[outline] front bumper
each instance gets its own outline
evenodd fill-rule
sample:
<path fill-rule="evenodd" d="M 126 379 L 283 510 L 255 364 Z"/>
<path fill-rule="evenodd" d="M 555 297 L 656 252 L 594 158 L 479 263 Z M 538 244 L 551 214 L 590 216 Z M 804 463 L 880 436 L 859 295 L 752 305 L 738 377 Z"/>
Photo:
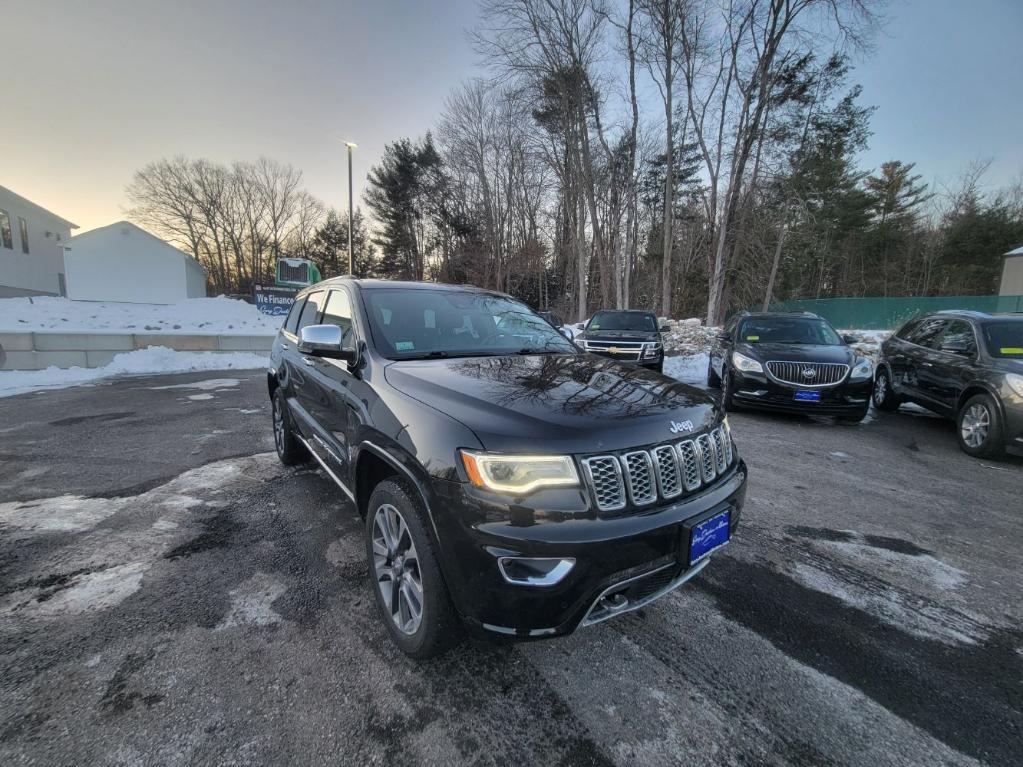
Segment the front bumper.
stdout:
<path fill-rule="evenodd" d="M 1004 430 L 1006 443 L 1005 447 L 1008 452 L 1017 456 L 1023 457 L 1023 402 L 1004 402 Z"/>
<path fill-rule="evenodd" d="M 873 385 L 871 378 L 860 381 L 847 380 L 839 385 L 812 389 L 820 392 L 820 401 L 804 401 L 794 399 L 801 387 L 780 383 L 761 373 L 744 373 L 732 370 L 732 399 L 735 404 L 745 407 L 794 413 L 841 416 L 861 414 L 868 408 Z"/>
<path fill-rule="evenodd" d="M 573 632 L 580 624 L 594 623 L 612 616 L 594 608 L 601 596 L 611 588 L 629 581 L 629 610 L 642 606 L 675 588 L 705 566 L 706 558 L 689 568 L 682 523 L 712 511 L 730 509 L 730 534 L 736 530 L 745 500 L 747 469 L 740 459 L 717 482 L 702 491 L 673 502 L 636 513 L 606 517 L 584 512 L 589 504 L 579 490 L 581 513 L 515 506 L 497 509 L 491 497 L 479 494 L 471 486 L 451 481 L 435 481 L 435 493 L 443 511 L 434 515 L 442 548 L 442 567 L 451 596 L 466 623 L 479 634 L 523 639 L 549 637 Z M 553 586 L 526 586 L 507 583 L 501 575 L 496 562 L 502 556 L 575 559 L 575 565 L 564 579 Z M 566 508 L 574 503 L 565 498 Z"/>
<path fill-rule="evenodd" d="M 592 350 L 588 350 L 588 353 L 614 360 L 620 362 L 625 362 L 649 369 L 660 370 L 663 366 L 663 352 L 659 353 L 657 357 L 653 358 L 649 358 L 639 357 L 635 354 L 624 353 L 614 354 L 607 352 Z"/>

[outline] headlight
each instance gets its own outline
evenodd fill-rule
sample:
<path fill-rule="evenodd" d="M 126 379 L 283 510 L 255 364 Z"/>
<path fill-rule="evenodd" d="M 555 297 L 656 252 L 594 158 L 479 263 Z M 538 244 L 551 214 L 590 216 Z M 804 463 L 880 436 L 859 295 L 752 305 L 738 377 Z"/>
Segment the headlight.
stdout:
<path fill-rule="evenodd" d="M 1005 380 L 1009 387 L 1019 396 L 1023 397 L 1023 375 L 1008 373 L 1006 375 Z"/>
<path fill-rule="evenodd" d="M 645 344 L 644 349 L 644 358 L 651 359 L 656 359 L 661 353 L 662 343 L 653 343 Z"/>
<path fill-rule="evenodd" d="M 763 367 L 761 363 L 738 352 L 732 352 L 732 362 L 734 367 L 741 372 L 752 372 L 763 373 Z"/>
<path fill-rule="evenodd" d="M 509 455 L 480 453 L 462 450 L 461 455 L 463 464 L 471 482 L 476 486 L 497 492 L 518 495 L 528 494 L 542 487 L 578 486 L 579 479 L 573 460 L 568 456 Z"/>
<path fill-rule="evenodd" d="M 873 374 L 873 366 L 871 360 L 868 358 L 860 358 L 854 365 L 851 374 L 851 379 L 856 380 L 861 380 L 871 378 Z"/>

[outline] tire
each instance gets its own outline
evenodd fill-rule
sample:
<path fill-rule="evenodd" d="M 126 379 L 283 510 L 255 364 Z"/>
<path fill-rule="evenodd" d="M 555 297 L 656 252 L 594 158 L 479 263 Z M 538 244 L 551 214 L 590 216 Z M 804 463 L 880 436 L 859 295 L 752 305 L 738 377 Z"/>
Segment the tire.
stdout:
<path fill-rule="evenodd" d="M 989 394 L 977 394 L 967 400 L 960 409 L 956 417 L 957 437 L 961 450 L 974 457 L 997 459 L 1004 456 L 1004 431 L 1000 415 L 994 400 Z"/>
<path fill-rule="evenodd" d="M 867 415 L 869 411 L 869 404 L 868 407 L 855 414 L 845 415 L 838 416 L 838 420 L 843 423 L 854 424 L 860 423 Z"/>
<path fill-rule="evenodd" d="M 871 397 L 874 405 L 878 410 L 888 412 L 894 412 L 902 403 L 902 399 L 893 389 L 891 383 L 890 373 L 887 368 L 879 366 L 875 374 L 874 386 Z"/>
<path fill-rule="evenodd" d="M 716 389 L 721 388 L 721 377 L 715 372 L 711 361 L 708 362 L 707 383 L 707 387 Z"/>
<path fill-rule="evenodd" d="M 283 390 L 279 387 L 275 390 L 272 400 L 273 426 L 275 446 L 280 461 L 285 465 L 294 465 L 307 462 L 310 456 L 305 446 L 300 442 L 295 433 L 294 426 Z"/>
<path fill-rule="evenodd" d="M 724 367 L 721 379 L 722 404 L 726 412 L 730 412 L 736 409 L 733 397 L 734 389 L 731 375 L 729 369 Z"/>
<path fill-rule="evenodd" d="M 368 503 L 365 531 L 370 583 L 381 618 L 395 644 L 410 657 L 423 659 L 437 656 L 449 649 L 463 637 L 463 626 L 451 602 L 426 525 L 426 518 L 417 494 L 405 483 L 393 477 L 380 482 L 374 489 Z M 415 608 L 416 600 L 419 606 L 418 617 Z M 390 607 L 397 601 L 396 610 Z"/>

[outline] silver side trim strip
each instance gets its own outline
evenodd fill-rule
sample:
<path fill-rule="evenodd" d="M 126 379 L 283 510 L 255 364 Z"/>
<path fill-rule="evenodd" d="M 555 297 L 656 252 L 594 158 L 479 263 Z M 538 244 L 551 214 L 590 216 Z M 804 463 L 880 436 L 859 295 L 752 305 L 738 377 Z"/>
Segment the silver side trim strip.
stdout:
<path fill-rule="evenodd" d="M 321 467 L 329 476 L 343 491 L 353 502 L 356 500 L 354 495 L 342 481 L 328 466 L 319 456 L 312 447 L 308 441 L 299 435 L 295 435 Z"/>

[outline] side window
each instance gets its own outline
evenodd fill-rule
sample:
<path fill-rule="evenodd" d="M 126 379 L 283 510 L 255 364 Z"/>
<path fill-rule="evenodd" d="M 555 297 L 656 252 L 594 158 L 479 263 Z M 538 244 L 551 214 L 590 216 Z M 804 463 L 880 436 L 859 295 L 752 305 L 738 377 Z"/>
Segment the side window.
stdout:
<path fill-rule="evenodd" d="M 941 344 L 948 343 L 954 343 L 961 346 L 966 349 L 968 353 L 972 354 L 976 352 L 976 342 L 974 333 L 972 328 L 968 322 L 961 320 L 955 320 L 950 323 L 941 340 Z"/>
<path fill-rule="evenodd" d="M 296 330 L 299 334 L 304 327 L 317 324 L 318 317 L 324 297 L 323 291 L 319 291 L 309 295 L 301 313 Z"/>
<path fill-rule="evenodd" d="M 10 217 L 6 210 L 0 210 L 0 243 L 4 249 L 13 249 L 13 241 L 11 223 Z"/>
<path fill-rule="evenodd" d="M 896 337 L 903 340 L 909 340 L 915 330 L 920 325 L 920 320 L 912 320 L 907 323 L 900 329 L 896 332 Z"/>
<path fill-rule="evenodd" d="M 322 324 L 334 324 L 341 328 L 343 333 L 342 348 L 348 348 L 354 346 L 353 325 L 352 318 L 353 314 L 350 300 L 346 292 L 342 290 L 333 290 L 329 295 L 322 320 Z"/>
<path fill-rule="evenodd" d="M 24 218 L 18 217 L 22 249 L 23 253 L 29 254 L 30 250 L 29 246 L 27 221 Z"/>
<path fill-rule="evenodd" d="M 929 348 L 937 348 L 937 342 L 948 323 L 947 319 L 931 318 L 922 321 L 912 332 L 907 340 L 915 344 Z"/>
<path fill-rule="evenodd" d="M 296 334 L 297 330 L 298 321 L 305 303 L 305 299 L 297 299 L 292 305 L 285 323 L 284 327 L 289 333 Z"/>

